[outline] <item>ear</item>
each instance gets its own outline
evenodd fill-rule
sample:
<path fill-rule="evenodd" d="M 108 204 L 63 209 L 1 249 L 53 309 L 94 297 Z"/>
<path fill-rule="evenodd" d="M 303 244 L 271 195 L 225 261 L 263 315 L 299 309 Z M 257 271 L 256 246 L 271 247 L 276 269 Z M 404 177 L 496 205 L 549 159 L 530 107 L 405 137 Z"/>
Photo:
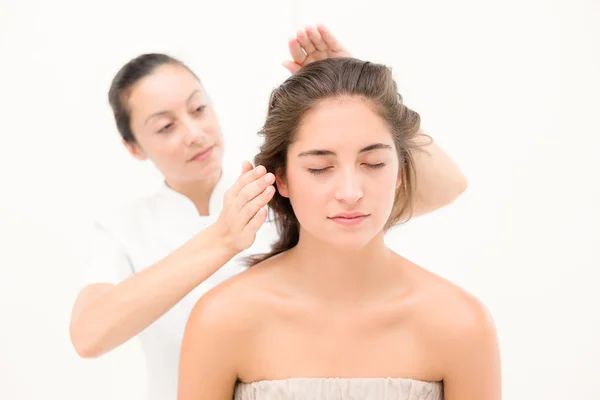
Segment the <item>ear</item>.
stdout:
<path fill-rule="evenodd" d="M 284 197 L 289 198 L 289 193 L 287 185 L 285 178 L 281 172 L 282 171 L 277 171 L 275 174 L 275 183 L 278 191 L 280 195 Z"/>
<path fill-rule="evenodd" d="M 141 147 L 136 143 L 131 143 L 124 140 L 122 140 L 123 145 L 124 145 L 129 153 L 135 158 L 139 160 L 146 160 L 147 156 Z"/>

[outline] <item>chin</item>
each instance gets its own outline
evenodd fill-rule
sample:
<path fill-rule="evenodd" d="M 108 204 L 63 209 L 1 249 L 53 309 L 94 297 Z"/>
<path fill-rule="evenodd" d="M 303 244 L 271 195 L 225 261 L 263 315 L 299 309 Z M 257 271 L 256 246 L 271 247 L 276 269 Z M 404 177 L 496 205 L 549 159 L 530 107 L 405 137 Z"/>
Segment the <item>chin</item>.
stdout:
<path fill-rule="evenodd" d="M 222 164 L 220 156 L 215 155 L 205 163 L 201 164 L 194 165 L 193 168 L 194 172 L 191 174 L 195 176 L 195 180 L 207 178 L 212 176 L 216 173 L 219 172 L 222 167 Z"/>

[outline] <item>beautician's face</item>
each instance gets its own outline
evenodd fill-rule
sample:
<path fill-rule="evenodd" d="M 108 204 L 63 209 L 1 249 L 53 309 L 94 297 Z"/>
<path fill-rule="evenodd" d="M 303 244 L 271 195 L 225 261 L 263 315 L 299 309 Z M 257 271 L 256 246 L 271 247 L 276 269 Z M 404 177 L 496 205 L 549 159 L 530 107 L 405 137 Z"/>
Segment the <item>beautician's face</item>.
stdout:
<path fill-rule="evenodd" d="M 361 98 L 349 97 L 344 99 L 326 100 L 306 115 L 294 142 L 288 150 L 286 182 L 278 182 L 281 194 L 289 198 L 301 226 L 301 235 L 307 235 L 335 246 L 353 249 L 363 246 L 381 233 L 392 211 L 396 189 L 400 186 L 398 157 L 390 130 L 384 120 L 379 116 Z"/>
<path fill-rule="evenodd" d="M 127 102 L 131 117 L 131 127 L 137 141 L 136 145 L 125 144 L 136 158 L 143 159 L 149 158 L 165 176 L 167 180 L 184 182 L 207 178 L 220 170 L 222 158 L 222 137 L 218 121 L 209 99 L 195 76 L 182 66 L 170 64 L 158 67 L 153 73 L 145 77 L 134 85 Z"/>

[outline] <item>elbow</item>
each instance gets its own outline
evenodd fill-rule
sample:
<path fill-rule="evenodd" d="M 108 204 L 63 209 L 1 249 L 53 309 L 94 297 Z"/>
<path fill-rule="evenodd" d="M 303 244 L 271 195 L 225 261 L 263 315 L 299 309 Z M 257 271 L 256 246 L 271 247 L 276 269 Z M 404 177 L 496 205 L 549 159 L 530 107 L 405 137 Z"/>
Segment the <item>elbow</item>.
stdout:
<path fill-rule="evenodd" d="M 467 178 L 462 174 L 461 174 L 456 182 L 455 187 L 454 196 L 452 200 L 453 201 L 457 199 L 467 190 L 468 184 Z"/>
<path fill-rule="evenodd" d="M 436 208 L 441 208 L 452 204 L 459 198 L 463 195 L 467 188 L 467 181 L 465 178 L 464 180 L 456 181 L 451 189 L 447 190 L 445 198 L 440 202 Z"/>
<path fill-rule="evenodd" d="M 448 183 L 446 187 L 443 192 L 439 193 L 439 195 L 435 202 L 430 207 L 432 210 L 439 209 L 454 203 L 457 199 L 461 197 L 466 190 L 468 185 L 467 179 L 462 174 L 457 177 Z"/>
<path fill-rule="evenodd" d="M 447 179 L 447 183 L 444 191 L 445 195 L 441 201 L 441 206 L 448 205 L 454 203 L 467 189 L 468 185 L 468 181 L 465 175 L 459 170 L 456 170 L 452 176 Z"/>
<path fill-rule="evenodd" d="M 83 321 L 79 320 L 71 324 L 70 329 L 70 341 L 76 352 L 81 358 L 88 359 L 96 358 L 103 354 L 99 345 L 98 335 L 93 335 L 92 330 L 84 325 Z"/>
<path fill-rule="evenodd" d="M 416 210 L 413 215 L 417 216 L 425 214 L 441 209 L 454 203 L 466 190 L 468 185 L 467 180 L 462 174 L 459 178 L 454 180 L 445 187 L 445 189 L 434 197 L 430 195 L 429 201 L 424 201 L 425 197 L 421 197 L 421 202 L 417 202 Z"/>

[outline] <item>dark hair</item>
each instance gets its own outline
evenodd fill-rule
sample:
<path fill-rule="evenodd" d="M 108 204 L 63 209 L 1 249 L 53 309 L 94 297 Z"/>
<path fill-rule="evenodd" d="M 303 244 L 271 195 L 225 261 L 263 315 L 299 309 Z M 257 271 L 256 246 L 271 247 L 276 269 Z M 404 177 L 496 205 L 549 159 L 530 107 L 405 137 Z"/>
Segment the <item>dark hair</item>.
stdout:
<path fill-rule="evenodd" d="M 123 139 L 129 143 L 135 143 L 136 139 L 131 129 L 130 122 L 130 111 L 127 107 L 127 99 L 134 84 L 143 78 L 154 72 L 158 67 L 169 64 L 181 66 L 185 68 L 197 78 L 191 69 L 179 60 L 165 54 L 155 53 L 143 54 L 127 62 L 117 73 L 113 79 L 108 94 L 108 100 L 113 112 L 118 131 Z"/>
<path fill-rule="evenodd" d="M 413 141 L 420 127 L 420 115 L 405 106 L 399 93 L 390 68 L 382 65 L 350 58 L 332 58 L 311 63 L 301 69 L 272 92 L 265 124 L 259 134 L 264 136 L 264 141 L 254 160 L 255 165 L 263 165 L 266 169 L 281 177 L 285 177 L 288 148 L 292 143 L 305 115 L 323 100 L 351 96 L 361 98 L 386 121 L 393 136 L 396 149 L 398 154 L 402 180 L 401 185 L 396 192 L 394 207 L 384 229 L 387 230 L 406 216 L 407 221 L 412 214 L 415 175 L 413 158 L 409 150 L 418 147 Z M 299 224 L 289 199 L 276 192 L 269 204 L 280 238 L 273 244 L 270 253 L 249 257 L 247 262 L 251 266 L 294 247 L 299 241 Z"/>

